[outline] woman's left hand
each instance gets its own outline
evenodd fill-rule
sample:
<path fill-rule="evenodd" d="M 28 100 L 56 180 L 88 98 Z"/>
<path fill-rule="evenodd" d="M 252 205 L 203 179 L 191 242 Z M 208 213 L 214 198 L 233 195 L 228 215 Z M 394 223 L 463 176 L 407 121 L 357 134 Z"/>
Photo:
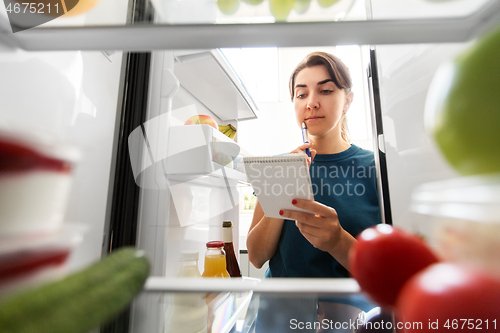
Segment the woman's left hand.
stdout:
<path fill-rule="evenodd" d="M 293 199 L 292 204 L 296 207 L 310 211 L 311 213 L 302 212 L 290 210 L 281 210 L 283 218 L 294 220 L 301 234 L 316 248 L 329 253 L 347 269 L 348 253 L 355 240 L 351 235 L 344 230 L 340 224 L 336 210 L 330 207 L 315 201 L 299 199 Z"/>

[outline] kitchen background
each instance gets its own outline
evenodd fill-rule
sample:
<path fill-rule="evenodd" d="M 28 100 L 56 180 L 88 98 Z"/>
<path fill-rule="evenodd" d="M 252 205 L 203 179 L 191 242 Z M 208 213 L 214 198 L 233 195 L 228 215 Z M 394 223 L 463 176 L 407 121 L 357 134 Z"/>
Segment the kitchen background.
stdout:
<path fill-rule="evenodd" d="M 255 120 L 242 121 L 238 123 L 238 143 L 252 155 L 272 155 L 285 153 L 302 144 L 301 132 L 295 120 L 294 107 L 289 95 L 289 77 L 295 66 L 309 53 L 317 50 L 333 53 L 340 57 L 349 68 L 353 79 L 353 90 L 355 97 L 348 114 L 349 128 L 353 143 L 363 148 L 373 151 L 372 132 L 366 70 L 369 58 L 368 47 L 352 46 L 345 45 L 335 47 L 287 48 L 223 49 L 224 53 L 244 82 L 259 108 L 259 118 Z M 252 211 L 244 210 L 244 205 L 240 204 L 239 244 L 241 249 L 246 249 L 245 243 L 252 216 Z M 262 277 L 267 264 L 260 271 L 247 262 L 247 257 L 244 253 L 241 257 L 242 263 L 242 268 L 249 276 Z M 252 189 L 247 187 L 240 187 L 240 201 L 246 198 L 252 198 Z"/>

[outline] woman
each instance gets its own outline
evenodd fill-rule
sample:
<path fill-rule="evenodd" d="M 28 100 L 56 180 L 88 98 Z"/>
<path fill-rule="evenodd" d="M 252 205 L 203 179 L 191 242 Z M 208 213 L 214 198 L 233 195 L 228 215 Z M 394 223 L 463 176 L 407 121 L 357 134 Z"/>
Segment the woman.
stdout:
<path fill-rule="evenodd" d="M 295 200 L 291 204 L 315 213 L 311 214 L 288 210 L 279 211 L 283 219 L 268 218 L 264 214 L 261 206 L 257 203 L 247 239 L 247 246 L 250 262 L 259 269 L 266 261 L 270 260 L 266 277 L 349 277 L 349 262 L 348 257 L 349 251 L 356 241 L 355 237 L 364 229 L 380 222 L 379 205 L 376 186 L 375 166 L 373 153 L 362 149 L 350 143 L 347 126 L 346 114 L 353 100 L 352 83 L 348 68 L 335 56 L 322 52 L 315 52 L 308 55 L 294 70 L 290 79 L 290 94 L 295 106 L 295 116 L 299 127 L 303 122 L 307 125 L 310 143 L 300 146 L 291 153 L 304 153 L 303 149 L 310 148 L 311 154 L 310 173 L 315 201 Z"/>

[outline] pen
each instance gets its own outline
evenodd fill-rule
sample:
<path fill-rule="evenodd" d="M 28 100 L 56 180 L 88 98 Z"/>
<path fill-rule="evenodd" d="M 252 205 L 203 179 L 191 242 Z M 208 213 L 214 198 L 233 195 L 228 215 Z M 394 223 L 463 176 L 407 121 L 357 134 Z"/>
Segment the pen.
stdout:
<path fill-rule="evenodd" d="M 305 123 L 303 121 L 302 125 L 301 129 L 302 129 L 303 142 L 305 143 L 309 143 L 308 138 L 307 128 Z M 308 148 L 306 148 L 305 151 L 308 157 L 311 158 L 310 149 Z"/>

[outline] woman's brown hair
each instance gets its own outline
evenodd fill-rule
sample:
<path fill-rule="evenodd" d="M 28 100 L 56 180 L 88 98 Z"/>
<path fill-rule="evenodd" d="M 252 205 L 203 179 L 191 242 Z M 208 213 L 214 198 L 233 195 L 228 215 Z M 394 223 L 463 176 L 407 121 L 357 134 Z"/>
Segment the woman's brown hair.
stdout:
<path fill-rule="evenodd" d="M 289 86 L 292 103 L 294 100 L 294 92 L 295 80 L 298 73 L 305 68 L 321 65 L 325 66 L 331 78 L 339 89 L 344 89 L 347 96 L 351 91 L 352 85 L 352 81 L 348 67 L 337 57 L 331 54 L 324 52 L 313 52 L 306 56 L 296 67 L 292 73 L 289 82 Z M 341 127 L 341 133 L 342 139 L 348 143 L 350 143 L 350 137 L 348 128 L 346 115 L 344 113 L 340 121 Z"/>

